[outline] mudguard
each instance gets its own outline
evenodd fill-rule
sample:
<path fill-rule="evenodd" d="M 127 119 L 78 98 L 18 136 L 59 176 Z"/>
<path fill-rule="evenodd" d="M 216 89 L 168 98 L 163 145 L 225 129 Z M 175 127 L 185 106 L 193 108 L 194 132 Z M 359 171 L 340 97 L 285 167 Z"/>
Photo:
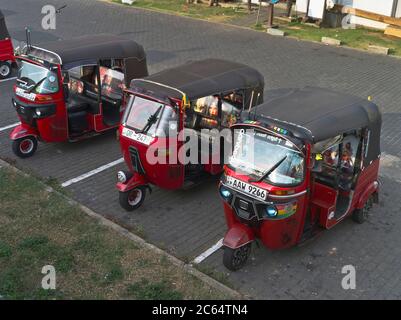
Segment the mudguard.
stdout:
<path fill-rule="evenodd" d="M 14 128 L 10 134 L 10 138 L 11 140 L 15 140 L 29 136 L 33 136 L 37 138 L 39 135 L 38 131 L 35 129 L 29 126 L 24 126 L 22 123 Z"/>
<path fill-rule="evenodd" d="M 245 225 L 237 223 L 232 226 L 228 231 L 225 236 L 223 241 L 223 245 L 232 249 L 236 249 L 251 242 L 255 240 L 255 235 L 252 229 L 249 227 Z"/>
<path fill-rule="evenodd" d="M 358 209 L 362 209 L 365 205 L 371 195 L 378 192 L 379 187 L 379 183 L 376 181 L 372 182 L 361 195 L 358 201 L 356 208 Z M 375 202 L 378 200 L 375 199 L 373 200 L 376 200 Z"/>
<path fill-rule="evenodd" d="M 125 182 L 124 183 L 120 182 L 119 181 L 116 185 L 117 189 L 121 192 L 127 192 L 139 186 L 145 186 L 149 188 L 150 190 L 151 191 L 150 187 L 148 187 L 148 182 L 144 176 L 137 174 L 135 174 Z"/>

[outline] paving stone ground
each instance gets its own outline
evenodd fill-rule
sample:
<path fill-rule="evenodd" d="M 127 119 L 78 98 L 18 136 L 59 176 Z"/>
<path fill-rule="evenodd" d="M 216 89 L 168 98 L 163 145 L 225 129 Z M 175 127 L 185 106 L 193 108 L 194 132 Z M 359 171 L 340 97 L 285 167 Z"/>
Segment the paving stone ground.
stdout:
<path fill-rule="evenodd" d="M 25 25 L 30 26 L 34 43 L 70 38 L 82 34 L 112 33 L 126 36 L 143 44 L 148 54 L 151 73 L 191 60 L 209 57 L 225 58 L 248 64 L 260 70 L 265 77 L 266 88 L 297 87 L 306 85 L 327 87 L 365 97 L 371 95 L 382 110 L 384 123 L 382 139 L 384 151 L 390 156 L 401 157 L 401 82 L 399 78 L 401 71 L 401 59 L 379 56 L 349 49 L 328 47 L 318 44 L 268 36 L 267 34 L 170 15 L 124 7 L 94 0 L 69 0 L 67 6 L 57 18 L 57 29 L 50 31 L 41 30 L 41 7 L 49 2 L 42 0 L 0 0 L 0 6 L 5 14 L 12 37 L 23 41 Z M 262 299 L 307 299 L 401 298 L 400 253 L 401 234 L 398 230 L 401 223 L 400 177 L 395 171 L 393 176 L 382 177 L 382 198 L 370 222 L 360 226 L 347 221 L 327 232 L 305 246 L 277 252 L 255 248 L 250 264 L 240 272 L 229 274 L 221 265 L 221 251 L 215 254 L 202 263 L 202 267 L 226 274 L 230 283 L 243 292 Z M 117 192 L 114 187 L 116 171 L 125 166 L 121 164 L 67 188 L 73 197 L 103 215 L 138 232 L 148 240 L 186 260 L 192 259 L 218 241 L 226 230 L 222 209 L 216 190 L 217 181 L 212 179 L 199 187 L 188 191 L 166 191 L 157 189 L 149 198 L 140 212 L 128 214 L 119 208 Z M 17 160 L 10 151 L 9 130 L 0 132 L 0 157 L 7 158 L 22 167 L 44 177 L 53 177 L 63 182 L 120 158 L 120 151 L 113 132 L 87 141 L 71 144 L 40 144 L 37 154 L 29 160 Z M 12 81 L 0 83 L 0 128 L 18 121 L 10 103 Z M 344 291 L 341 287 L 341 266 L 352 263 L 357 269 L 357 290 Z M 62 6 L 66 1 L 54 0 L 55 6 Z"/>

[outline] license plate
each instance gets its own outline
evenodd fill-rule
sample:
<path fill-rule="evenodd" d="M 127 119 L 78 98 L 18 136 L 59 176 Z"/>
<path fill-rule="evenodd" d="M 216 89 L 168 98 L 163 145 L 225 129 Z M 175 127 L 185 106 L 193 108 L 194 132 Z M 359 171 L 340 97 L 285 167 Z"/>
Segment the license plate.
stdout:
<path fill-rule="evenodd" d="M 252 185 L 244 182 L 232 177 L 228 176 L 226 178 L 226 184 L 231 187 L 249 195 L 254 198 L 261 200 L 266 200 L 267 195 L 267 191 Z"/>
<path fill-rule="evenodd" d="M 26 92 L 22 89 L 17 87 L 15 92 L 16 94 L 16 95 L 31 101 L 35 101 L 36 97 L 36 94 L 34 93 L 28 93 Z"/>
<path fill-rule="evenodd" d="M 127 128 L 123 128 L 122 135 L 123 136 L 138 142 L 142 143 L 146 145 L 150 145 L 150 144 L 153 140 L 153 138 L 147 135 L 141 133 L 137 133 L 134 131 Z"/>

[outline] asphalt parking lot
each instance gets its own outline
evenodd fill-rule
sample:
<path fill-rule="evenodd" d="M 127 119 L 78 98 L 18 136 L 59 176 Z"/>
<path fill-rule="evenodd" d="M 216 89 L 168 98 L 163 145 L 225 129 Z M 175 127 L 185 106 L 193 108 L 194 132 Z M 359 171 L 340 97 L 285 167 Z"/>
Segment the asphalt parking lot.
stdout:
<path fill-rule="evenodd" d="M 401 59 L 378 56 L 347 49 L 327 47 L 318 44 L 271 37 L 266 34 L 168 15 L 122 7 L 94 0 L 71 0 L 58 18 L 56 31 L 41 30 L 41 8 L 47 1 L 0 0 L 0 5 L 6 17 L 11 34 L 16 40 L 23 40 L 26 24 L 32 28 L 32 40 L 38 44 L 48 41 L 70 38 L 78 34 L 110 33 L 124 35 L 141 43 L 147 52 L 150 73 L 194 59 L 210 57 L 225 58 L 248 64 L 260 70 L 265 77 L 266 88 L 293 87 L 309 85 L 327 87 L 365 97 L 370 96 L 382 108 L 384 124 L 382 139 L 383 151 L 397 161 L 401 155 L 401 83 L 400 79 Z M 401 298 L 401 248 L 401 234 L 397 231 L 401 226 L 401 172 L 382 175 L 382 198 L 369 222 L 363 225 L 357 225 L 348 220 L 303 246 L 279 252 L 270 252 L 262 248 L 254 247 L 252 258 L 245 268 L 235 273 L 228 273 L 222 265 L 222 252 L 218 249 L 200 263 L 201 270 L 222 274 L 230 284 L 244 293 L 262 299 L 336 298 L 341 299 L 364 298 Z M 118 206 L 118 193 L 115 188 L 116 172 L 126 166 L 118 161 L 121 157 L 114 131 L 80 143 L 40 144 L 34 157 L 26 160 L 16 159 L 11 150 L 8 134 L 18 120 L 11 104 L 13 80 L 0 82 L 0 157 L 42 177 L 56 179 L 74 198 L 95 211 L 139 234 L 147 240 L 187 261 L 192 261 L 211 248 L 223 237 L 226 229 L 221 203 L 216 188 L 218 180 L 212 179 L 193 189 L 173 191 L 155 190 L 138 212 L 128 214 Z M 341 287 L 341 268 L 349 263 L 357 268 L 357 289 L 345 291 Z M 52 1 L 57 5 L 63 5 L 64 1 Z"/>

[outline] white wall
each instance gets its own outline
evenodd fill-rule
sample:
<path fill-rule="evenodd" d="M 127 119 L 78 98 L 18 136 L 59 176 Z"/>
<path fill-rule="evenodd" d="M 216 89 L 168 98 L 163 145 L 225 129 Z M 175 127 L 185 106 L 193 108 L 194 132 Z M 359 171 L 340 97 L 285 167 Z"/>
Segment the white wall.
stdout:
<path fill-rule="evenodd" d="M 388 16 L 391 16 L 394 0 L 340 0 L 336 0 L 336 3 L 353 7 L 357 9 L 359 9 L 371 12 Z"/>
<path fill-rule="evenodd" d="M 335 3 L 349 6 L 354 8 L 363 10 L 371 12 L 388 16 L 391 16 L 393 7 L 394 0 L 334 0 Z M 388 25 L 386 24 L 370 20 L 354 16 L 351 17 L 351 22 L 358 25 L 362 25 L 368 27 L 380 29 L 385 29 Z M 306 12 L 308 0 L 296 0 L 298 12 Z M 401 0 L 400 0 L 398 4 L 397 13 L 399 18 L 401 15 Z"/>

